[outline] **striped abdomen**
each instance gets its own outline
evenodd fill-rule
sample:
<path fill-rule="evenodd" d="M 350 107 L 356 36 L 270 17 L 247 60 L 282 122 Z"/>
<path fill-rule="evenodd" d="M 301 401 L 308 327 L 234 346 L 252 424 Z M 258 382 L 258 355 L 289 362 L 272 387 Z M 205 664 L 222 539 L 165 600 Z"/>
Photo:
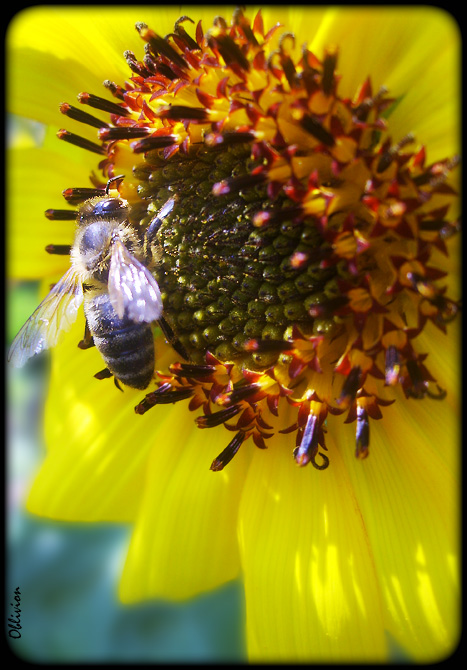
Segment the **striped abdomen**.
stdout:
<path fill-rule="evenodd" d="M 147 387 L 152 378 L 155 365 L 154 340 L 150 324 L 145 323 L 139 324 L 134 322 L 127 317 L 119 318 L 111 305 L 108 293 L 90 291 L 84 295 L 84 309 L 89 329 L 92 335 L 95 344 L 110 372 L 123 383 L 133 388 L 142 389 Z"/>

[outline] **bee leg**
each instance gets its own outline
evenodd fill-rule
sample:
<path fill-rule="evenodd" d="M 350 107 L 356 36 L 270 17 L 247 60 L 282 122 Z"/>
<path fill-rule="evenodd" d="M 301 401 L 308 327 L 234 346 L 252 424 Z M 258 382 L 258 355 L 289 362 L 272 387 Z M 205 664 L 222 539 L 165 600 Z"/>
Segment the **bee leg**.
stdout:
<path fill-rule="evenodd" d="M 120 385 L 119 380 L 115 377 L 113 375 L 108 368 L 104 368 L 104 369 L 94 375 L 95 378 L 99 380 L 107 379 L 111 377 L 114 377 L 114 383 L 117 388 L 121 391 L 123 392 L 123 390 Z"/>
<path fill-rule="evenodd" d="M 104 368 L 104 369 L 95 374 L 94 376 L 96 379 L 101 380 L 109 378 L 113 376 L 109 369 L 108 368 Z"/>
<path fill-rule="evenodd" d="M 94 346 L 95 346 L 94 341 L 88 326 L 87 320 L 86 319 L 84 335 L 82 340 L 78 343 L 78 347 L 83 350 L 85 350 Z"/>
<path fill-rule="evenodd" d="M 148 261 L 151 260 L 153 255 L 152 243 L 153 243 L 162 224 L 164 219 L 171 213 L 176 201 L 176 197 L 173 197 L 168 200 L 151 220 L 144 234 L 143 247 L 144 253 Z"/>
<path fill-rule="evenodd" d="M 107 196 L 109 195 L 110 185 L 116 181 L 123 180 L 125 175 L 117 175 L 119 176 L 115 176 L 109 179 L 105 188 L 105 195 Z"/>
<path fill-rule="evenodd" d="M 158 320 L 158 324 L 167 340 L 179 355 L 186 360 L 189 360 L 189 357 L 184 347 L 177 339 L 173 330 L 163 316 Z"/>

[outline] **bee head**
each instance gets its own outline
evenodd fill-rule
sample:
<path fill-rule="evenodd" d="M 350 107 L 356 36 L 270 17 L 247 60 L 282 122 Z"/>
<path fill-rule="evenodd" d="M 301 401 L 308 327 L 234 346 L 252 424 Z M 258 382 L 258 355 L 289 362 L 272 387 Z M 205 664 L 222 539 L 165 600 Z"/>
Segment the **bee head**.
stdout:
<path fill-rule="evenodd" d="M 129 208 L 127 201 L 121 198 L 108 196 L 97 196 L 86 201 L 80 208 L 77 221 L 81 224 L 86 224 L 95 221 L 109 220 L 123 222 L 127 217 Z"/>

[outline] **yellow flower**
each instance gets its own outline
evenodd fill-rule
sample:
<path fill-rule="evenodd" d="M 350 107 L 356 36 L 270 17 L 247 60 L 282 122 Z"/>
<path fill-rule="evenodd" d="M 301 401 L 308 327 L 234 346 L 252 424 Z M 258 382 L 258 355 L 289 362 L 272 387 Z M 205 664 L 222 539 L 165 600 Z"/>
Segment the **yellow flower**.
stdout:
<path fill-rule="evenodd" d="M 98 350 L 78 351 L 85 323 L 81 315 L 54 352 L 45 423 L 49 452 L 30 493 L 27 508 L 35 514 L 73 521 L 128 521 L 135 525 L 119 592 L 124 603 L 157 597 L 184 599 L 243 574 L 246 596 L 247 632 L 250 660 L 381 661 L 388 658 L 391 637 L 417 662 L 436 661 L 450 653 L 458 639 L 457 387 L 458 365 L 454 318 L 457 313 L 455 177 L 458 109 L 459 34 L 451 17 L 434 8 L 281 9 L 215 12 L 192 7 L 175 16 L 173 10 L 78 8 L 34 8 L 18 16 L 9 33 L 11 110 L 59 129 L 55 109 L 69 117 L 59 135 L 70 146 L 70 157 L 47 132 L 43 148 L 17 150 L 11 160 L 13 187 L 11 218 L 22 223 L 10 235 L 11 274 L 20 277 L 49 277 L 70 267 L 62 255 L 40 255 L 45 244 L 57 253 L 73 239 L 62 207 L 52 208 L 61 189 L 71 205 L 103 192 L 107 179 L 123 175 L 111 188 L 128 203 L 135 230 L 158 226 L 155 275 L 161 287 L 169 345 L 160 332 L 156 337 L 156 374 L 143 399 L 141 391 L 92 378 L 103 366 Z M 34 210 L 23 220 L 25 196 L 33 198 Z M 40 222 L 42 202 L 52 226 Z M 196 412 L 196 430 L 187 409 Z"/>

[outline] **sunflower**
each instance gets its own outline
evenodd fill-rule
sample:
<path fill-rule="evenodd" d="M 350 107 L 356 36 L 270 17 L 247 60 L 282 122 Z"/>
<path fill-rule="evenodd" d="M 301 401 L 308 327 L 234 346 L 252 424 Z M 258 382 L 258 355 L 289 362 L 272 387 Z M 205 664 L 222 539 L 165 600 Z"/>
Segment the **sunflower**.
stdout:
<path fill-rule="evenodd" d="M 67 269 L 76 208 L 108 187 L 129 206 L 129 223 L 142 234 L 157 225 L 157 263 L 154 273 L 162 294 L 165 329 L 155 328 L 156 370 L 148 389 L 117 388 L 110 379 L 92 379 L 103 366 L 97 349 L 78 350 L 85 324 L 82 314 L 54 351 L 45 420 L 48 454 L 32 487 L 26 507 L 35 514 L 70 521 L 125 521 L 135 525 L 119 590 L 123 603 L 155 598 L 185 599 L 242 575 L 246 594 L 247 637 L 250 661 L 387 661 L 392 639 L 415 661 L 436 661 L 451 653 L 458 639 L 458 343 L 455 318 L 459 312 L 456 192 L 459 34 L 453 18 L 435 8 L 374 8 L 204 9 L 32 8 L 19 15 L 9 30 L 10 67 L 8 96 L 12 111 L 46 125 L 42 147 L 17 149 L 12 156 L 10 270 L 13 277 L 55 279 Z M 61 189 L 67 204 L 54 206 Z M 50 225 L 40 219 L 45 208 Z"/>

